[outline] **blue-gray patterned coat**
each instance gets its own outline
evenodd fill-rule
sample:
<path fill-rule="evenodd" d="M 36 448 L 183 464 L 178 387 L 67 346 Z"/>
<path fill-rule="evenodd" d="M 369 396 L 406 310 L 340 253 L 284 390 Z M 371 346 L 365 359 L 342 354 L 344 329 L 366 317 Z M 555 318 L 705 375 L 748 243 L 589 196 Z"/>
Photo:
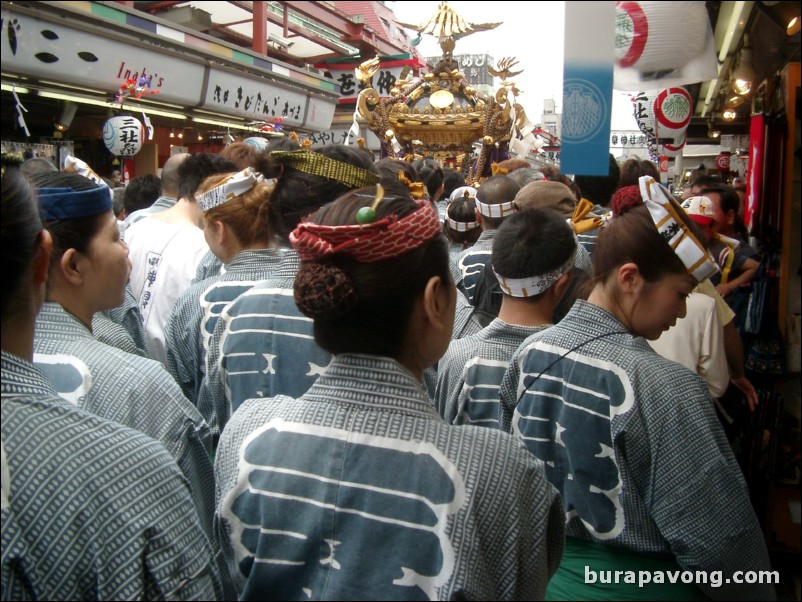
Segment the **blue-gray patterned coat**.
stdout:
<path fill-rule="evenodd" d="M 639 552 L 673 554 L 681 568 L 692 570 L 721 570 L 725 576 L 740 570 L 770 570 L 765 542 L 740 470 L 713 409 L 713 401 L 703 380 L 689 370 L 656 354 L 644 339 L 633 335 L 608 311 L 580 299 L 560 323 L 527 339 L 518 351 L 502 383 L 500 413 L 503 429 L 520 437 L 534 455 L 545 462 L 548 479 L 561 492 L 567 520 L 566 534 L 576 538 L 620 546 Z M 774 595 L 772 586 L 744 585 L 705 589 L 705 594 L 717 599 L 766 599 Z"/>
<path fill-rule="evenodd" d="M 466 295 L 471 303 L 474 303 L 474 290 L 478 281 L 482 278 L 485 264 L 491 260 L 492 256 L 492 248 L 496 230 L 484 230 L 474 245 L 457 256 L 456 262 L 461 274 L 461 282 Z"/>
<path fill-rule="evenodd" d="M 300 261 L 294 251 L 286 250 L 272 277 L 257 284 L 226 307 L 218 321 L 210 343 L 207 357 L 206 376 L 199 398 L 198 407 L 209 423 L 215 435 L 222 431 L 230 415 L 247 399 L 280 395 L 301 396 L 313 384 L 332 357 L 314 342 L 313 322 L 299 311 L 294 302 L 293 283 Z"/>
<path fill-rule="evenodd" d="M 201 523 L 210 535 L 214 504 L 214 476 L 211 460 L 211 436 L 209 428 L 197 410 L 182 394 L 179 387 L 159 362 L 123 352 L 97 341 L 82 323 L 56 303 L 49 302 L 44 304 L 37 318 L 34 342 L 34 362 L 46 375 L 60 396 L 78 406 L 103 418 L 114 421 L 141 432 L 161 442 L 174 458 L 189 482 Z"/>
<path fill-rule="evenodd" d="M 168 369 L 181 387 L 186 397 L 196 406 L 206 367 L 206 356 L 217 321 L 226 306 L 257 283 L 267 278 L 280 259 L 279 249 L 262 249 L 240 252 L 227 265 L 224 273 L 206 279 L 191 286 L 178 300 L 165 330 L 165 339 Z"/>
<path fill-rule="evenodd" d="M 548 581 L 560 562 L 563 544 L 563 515 L 558 495 L 545 479 L 543 465 L 531 456 L 520 443 L 497 430 L 450 426 L 439 418 L 418 381 L 395 360 L 359 355 L 338 355 L 309 391 L 299 399 L 280 397 L 247 401 L 231 418 L 221 438 L 217 459 L 218 501 L 216 532 L 243 599 L 434 599 L 541 600 Z"/>
<path fill-rule="evenodd" d="M 110 345 L 126 350 L 131 343 L 137 348 L 136 354 L 144 357 L 148 357 L 144 326 L 142 322 L 142 317 L 137 301 L 133 294 L 130 284 L 126 284 L 124 302 L 118 307 L 98 312 L 95 317 L 102 316 L 125 329 L 130 336 L 131 341 L 122 340 L 117 333 L 109 331 L 102 332 L 100 336 L 96 333 L 96 338 Z M 104 335 L 108 335 L 108 339 L 100 338 Z"/>
<path fill-rule="evenodd" d="M 146 600 L 161 599 L 208 600 L 223 596 L 208 539 L 200 526 L 186 480 L 162 444 L 131 429 L 99 417 L 61 399 L 37 367 L 19 358 L 2 352 L 2 600 Z"/>
<path fill-rule="evenodd" d="M 546 326 L 523 326 L 508 324 L 497 318 L 477 334 L 453 341 L 437 366 L 437 384 L 434 397 L 435 408 L 448 424 L 469 424 L 494 428 L 499 428 L 498 413 L 499 387 L 514 353 L 527 337 L 541 330 Z"/>

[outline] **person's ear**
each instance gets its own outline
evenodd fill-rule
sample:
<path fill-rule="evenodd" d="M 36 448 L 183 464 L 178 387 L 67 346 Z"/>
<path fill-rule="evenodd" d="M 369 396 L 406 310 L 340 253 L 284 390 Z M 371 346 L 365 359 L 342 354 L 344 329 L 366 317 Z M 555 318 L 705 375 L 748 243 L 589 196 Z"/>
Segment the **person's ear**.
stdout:
<path fill-rule="evenodd" d="M 52 238 L 50 234 L 47 230 L 42 230 L 38 236 L 38 249 L 33 260 L 33 279 L 34 283 L 37 287 L 43 285 L 47 282 L 49 271 L 50 260 L 52 252 Z"/>
<path fill-rule="evenodd" d="M 84 281 L 83 268 L 83 264 L 86 259 L 83 254 L 80 253 L 73 248 L 69 248 L 62 256 L 59 261 L 59 268 L 64 279 L 71 284 L 75 286 L 81 285 Z"/>
<path fill-rule="evenodd" d="M 726 220 L 728 224 L 729 225 L 733 225 L 735 220 L 735 213 L 737 213 L 733 210 L 728 210 L 726 214 Z"/>
<path fill-rule="evenodd" d="M 434 276 L 429 279 L 423 291 L 422 305 L 423 313 L 429 323 L 430 327 L 438 330 L 449 329 L 453 329 L 453 321 L 448 317 L 451 315 L 450 306 L 454 301 L 453 296 L 453 286 L 449 286 L 449 283 L 444 282 L 440 276 Z"/>
<path fill-rule="evenodd" d="M 618 268 L 617 281 L 621 292 L 629 295 L 638 294 L 642 288 L 645 282 L 636 264 L 631 262 L 624 264 Z"/>
<path fill-rule="evenodd" d="M 569 287 L 573 277 L 574 268 L 572 268 L 564 274 L 552 285 L 551 289 L 553 292 L 555 303 L 558 303 L 563 298 Z"/>
<path fill-rule="evenodd" d="M 228 242 L 230 237 L 230 233 L 227 227 L 223 223 L 222 221 L 213 221 L 213 228 L 215 236 L 220 246 L 225 246 Z"/>

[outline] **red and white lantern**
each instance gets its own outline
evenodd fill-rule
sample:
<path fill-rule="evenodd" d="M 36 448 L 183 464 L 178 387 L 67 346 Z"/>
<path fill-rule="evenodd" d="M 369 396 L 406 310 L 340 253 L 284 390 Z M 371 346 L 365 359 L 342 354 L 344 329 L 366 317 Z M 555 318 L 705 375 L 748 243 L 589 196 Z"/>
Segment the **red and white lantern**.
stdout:
<path fill-rule="evenodd" d="M 654 112 L 658 139 L 671 138 L 676 139 L 683 135 L 689 124 L 693 110 L 693 106 L 691 96 L 685 88 L 675 87 L 661 90 L 657 95 L 654 101 Z"/>
<path fill-rule="evenodd" d="M 683 132 L 680 137 L 675 139 L 671 142 L 667 142 L 662 145 L 661 144 L 662 154 L 668 157 L 674 157 L 679 155 L 686 143 L 687 137 L 686 132 Z"/>
<path fill-rule="evenodd" d="M 702 52 L 705 44 L 709 20 L 704 2 L 682 1 L 618 1 L 616 7 L 616 61 L 619 67 L 635 69 L 643 74 L 664 71 L 672 71 L 683 66 Z"/>
<path fill-rule="evenodd" d="M 716 156 L 716 168 L 721 174 L 725 174 L 729 173 L 730 169 L 730 153 L 726 152 L 723 152 Z"/>

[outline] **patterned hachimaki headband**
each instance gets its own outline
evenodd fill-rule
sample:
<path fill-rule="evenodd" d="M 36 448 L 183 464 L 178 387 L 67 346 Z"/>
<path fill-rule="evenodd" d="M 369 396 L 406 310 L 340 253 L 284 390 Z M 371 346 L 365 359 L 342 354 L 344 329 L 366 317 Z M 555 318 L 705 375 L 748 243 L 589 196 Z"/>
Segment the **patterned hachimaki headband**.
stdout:
<path fill-rule="evenodd" d="M 446 218 L 445 222 L 452 230 L 459 232 L 466 232 L 475 228 L 479 227 L 479 223 L 475 221 L 465 222 L 460 222 L 448 217 L 450 207 L 452 203 L 462 199 L 468 199 L 473 200 L 476 204 L 476 188 L 468 186 L 464 186 L 456 189 L 452 192 L 449 198 L 450 202 L 446 209 Z"/>
<path fill-rule="evenodd" d="M 250 190 L 259 183 L 266 181 L 261 173 L 255 171 L 249 167 L 239 172 L 234 174 L 223 183 L 201 194 L 197 199 L 198 204 L 204 213 L 220 205 L 241 195 Z"/>
<path fill-rule="evenodd" d="M 377 184 L 380 180 L 379 175 L 359 167 L 327 157 L 319 153 L 306 150 L 296 151 L 274 151 L 270 153 L 270 157 L 280 163 L 306 173 L 334 180 L 352 188 L 359 188 Z"/>
<path fill-rule="evenodd" d="M 526 278 L 518 279 L 506 278 L 498 274 L 494 269 L 494 273 L 499 283 L 502 292 L 513 297 L 522 298 L 529 298 L 543 293 L 556 283 L 561 277 L 573 268 L 575 252 L 563 265 L 545 274 Z"/>
<path fill-rule="evenodd" d="M 447 225 L 453 230 L 457 232 L 466 232 L 475 228 L 479 227 L 479 223 L 475 221 L 467 222 L 459 222 L 447 216 L 446 221 Z"/>
<path fill-rule="evenodd" d="M 496 204 L 486 204 L 482 202 L 477 198 L 475 199 L 476 207 L 483 216 L 491 218 L 502 218 L 515 212 L 516 208 L 513 200 L 512 201 Z"/>
<path fill-rule="evenodd" d="M 693 277 L 700 282 L 708 278 L 719 270 L 715 262 L 703 244 L 698 240 L 680 217 L 681 207 L 671 196 L 667 190 L 650 176 L 642 176 L 639 180 L 641 195 L 646 205 L 658 231 L 668 243 Z"/>
<path fill-rule="evenodd" d="M 440 233 L 440 223 L 437 211 L 429 201 L 416 200 L 417 209 L 412 213 L 400 219 L 394 214 L 368 223 L 336 226 L 320 225 L 309 222 L 300 223 L 288 238 L 302 261 L 310 261 L 340 253 L 348 256 L 359 262 L 368 263 L 395 257 L 419 247 Z"/>
<path fill-rule="evenodd" d="M 41 188 L 37 189 L 39 205 L 43 214 L 45 221 L 54 221 L 74 219 L 96 215 L 103 213 L 112 209 L 112 201 L 109 188 L 105 186 L 91 189 L 76 191 L 71 188 Z"/>

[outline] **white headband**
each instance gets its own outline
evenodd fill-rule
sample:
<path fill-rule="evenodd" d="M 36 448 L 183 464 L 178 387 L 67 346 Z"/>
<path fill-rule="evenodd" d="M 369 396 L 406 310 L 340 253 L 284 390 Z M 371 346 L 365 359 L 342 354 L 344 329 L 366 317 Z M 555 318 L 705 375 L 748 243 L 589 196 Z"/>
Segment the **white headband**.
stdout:
<path fill-rule="evenodd" d="M 486 217 L 493 218 L 501 218 L 515 212 L 516 209 L 513 201 L 496 204 L 486 204 L 482 202 L 476 197 L 475 202 L 476 206 L 481 214 Z"/>
<path fill-rule="evenodd" d="M 197 201 L 203 212 L 207 211 L 239 196 L 252 189 L 257 183 L 265 181 L 263 175 L 249 167 L 233 175 L 233 176 L 224 183 L 207 191 L 198 197 Z"/>
<path fill-rule="evenodd" d="M 493 270 L 503 293 L 514 297 L 525 298 L 536 296 L 546 291 L 574 266 L 574 253 L 566 262 L 561 266 L 545 274 L 527 278 L 517 279 L 505 278 Z"/>
<path fill-rule="evenodd" d="M 448 200 L 451 202 L 464 198 L 474 199 L 476 198 L 477 190 L 476 188 L 469 186 L 463 186 L 454 190 L 450 195 Z"/>
<path fill-rule="evenodd" d="M 479 227 L 479 223 L 474 221 L 468 222 L 462 222 L 456 221 L 450 218 L 446 218 L 446 222 L 450 228 L 458 232 L 466 232 L 475 228 Z"/>
<path fill-rule="evenodd" d="M 650 176 L 642 176 L 639 180 L 641 195 L 659 232 L 669 244 L 685 266 L 688 271 L 699 283 L 720 270 L 704 245 L 700 243 L 679 216 L 681 208 L 672 198 L 669 192 Z"/>

